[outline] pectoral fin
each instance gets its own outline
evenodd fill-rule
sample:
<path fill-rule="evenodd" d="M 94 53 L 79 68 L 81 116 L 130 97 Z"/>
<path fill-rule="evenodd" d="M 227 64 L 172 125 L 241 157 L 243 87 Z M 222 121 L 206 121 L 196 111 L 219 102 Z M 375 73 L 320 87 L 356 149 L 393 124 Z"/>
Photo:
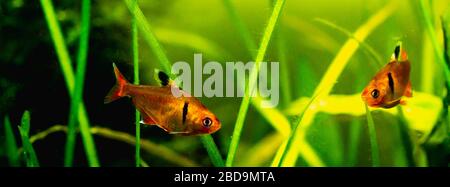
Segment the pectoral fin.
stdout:
<path fill-rule="evenodd" d="M 408 81 L 404 94 L 404 96 L 408 97 L 412 97 L 412 94 L 411 81 Z"/>

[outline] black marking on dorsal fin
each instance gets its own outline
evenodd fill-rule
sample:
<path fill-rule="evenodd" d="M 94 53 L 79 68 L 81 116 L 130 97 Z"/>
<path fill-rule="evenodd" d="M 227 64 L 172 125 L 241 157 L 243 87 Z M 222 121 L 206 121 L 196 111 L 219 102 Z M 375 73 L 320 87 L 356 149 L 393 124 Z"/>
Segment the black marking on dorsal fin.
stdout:
<path fill-rule="evenodd" d="M 394 81 L 391 73 L 389 71 L 388 76 L 388 83 L 392 93 L 394 93 Z"/>
<path fill-rule="evenodd" d="M 169 83 L 169 76 L 163 72 L 161 71 L 158 72 L 158 77 L 161 82 L 162 87 L 163 86 L 167 86 Z"/>
<path fill-rule="evenodd" d="M 170 82 L 170 77 L 164 72 L 158 69 L 155 69 L 155 79 L 162 85 L 160 86 L 165 86 L 169 85 L 171 81 Z"/>
<path fill-rule="evenodd" d="M 395 48 L 394 52 L 395 60 L 399 61 L 398 60 L 400 55 L 401 50 L 401 46 L 399 43 Z"/>
<path fill-rule="evenodd" d="M 187 117 L 188 111 L 188 107 L 189 103 L 187 102 L 185 102 L 182 110 L 182 124 L 185 124 Z"/>

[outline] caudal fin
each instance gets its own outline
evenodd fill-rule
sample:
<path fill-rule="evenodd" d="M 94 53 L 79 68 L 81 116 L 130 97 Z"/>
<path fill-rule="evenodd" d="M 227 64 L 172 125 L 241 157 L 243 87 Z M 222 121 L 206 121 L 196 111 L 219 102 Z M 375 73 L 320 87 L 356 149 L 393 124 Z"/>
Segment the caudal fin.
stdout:
<path fill-rule="evenodd" d="M 113 62 L 114 71 L 116 79 L 116 83 L 113 87 L 109 92 L 105 98 L 104 101 L 105 105 L 107 103 L 109 103 L 122 97 L 127 96 L 127 94 L 125 88 L 128 83 L 128 82 L 125 78 L 120 72 L 114 63 Z"/>

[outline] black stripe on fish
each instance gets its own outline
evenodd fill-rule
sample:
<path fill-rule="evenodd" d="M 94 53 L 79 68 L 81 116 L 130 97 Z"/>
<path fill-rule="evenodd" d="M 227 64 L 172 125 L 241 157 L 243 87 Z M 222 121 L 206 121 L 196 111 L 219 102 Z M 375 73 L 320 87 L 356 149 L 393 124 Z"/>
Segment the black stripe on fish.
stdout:
<path fill-rule="evenodd" d="M 390 72 L 388 74 L 388 83 L 392 93 L 394 93 L 394 81 Z"/>
<path fill-rule="evenodd" d="M 188 104 L 190 103 L 186 102 L 185 102 L 183 107 L 182 118 L 182 122 L 184 125 L 187 117 L 188 111 Z"/>
<path fill-rule="evenodd" d="M 397 45 L 395 48 L 394 53 L 396 61 L 397 60 L 399 59 L 400 51 L 400 45 Z"/>

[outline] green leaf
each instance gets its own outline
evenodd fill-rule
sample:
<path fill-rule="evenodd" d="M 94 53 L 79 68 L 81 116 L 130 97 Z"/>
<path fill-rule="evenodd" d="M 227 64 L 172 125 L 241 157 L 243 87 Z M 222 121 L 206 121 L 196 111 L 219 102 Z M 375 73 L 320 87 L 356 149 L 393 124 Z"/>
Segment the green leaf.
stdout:
<path fill-rule="evenodd" d="M 28 111 L 25 111 L 22 117 L 22 122 L 21 126 L 18 126 L 21 137 L 23 149 L 23 153 L 26 163 L 27 167 L 39 167 L 39 163 L 36 154 L 32 145 L 29 139 L 28 132 L 29 134 L 30 124 L 30 115 Z"/>
<path fill-rule="evenodd" d="M 30 115 L 29 111 L 25 111 L 21 119 L 21 126 L 24 131 L 28 137 L 29 134 L 30 124 Z"/>
<path fill-rule="evenodd" d="M 5 128 L 5 139 L 6 137 L 5 143 L 8 159 L 10 166 L 16 167 L 20 166 L 19 159 L 18 150 L 16 140 L 14 134 L 12 130 L 10 121 L 8 116 L 6 116 L 4 120 Z"/>
<path fill-rule="evenodd" d="M 236 120 L 235 126 L 232 137 L 226 161 L 226 166 L 232 166 L 237 150 L 239 143 L 244 123 L 250 102 L 250 93 L 252 93 L 257 77 L 260 63 L 264 60 L 268 46 L 272 36 L 272 34 L 280 16 L 283 7 L 286 0 L 278 0 L 275 5 L 273 9 L 272 13 L 264 32 L 256 57 L 255 61 L 255 66 L 250 73 L 248 84 L 249 86 L 245 94 L 240 106 L 238 116 Z"/>
<path fill-rule="evenodd" d="M 51 0 L 40 0 L 41 4 L 47 23 L 58 59 L 59 63 L 65 79 L 68 92 L 72 98 L 75 88 L 75 78 L 71 60 L 62 32 L 60 28 L 58 20 Z M 99 166 L 99 163 L 97 155 L 94 141 L 92 135 L 89 130 L 90 126 L 89 121 L 85 107 L 83 102 L 80 101 L 78 115 L 77 114 L 81 135 L 83 141 L 86 154 L 89 165 L 94 167 Z"/>
<path fill-rule="evenodd" d="M 366 113 L 368 126 L 370 143 L 371 151 L 372 163 L 373 167 L 379 167 L 380 165 L 380 157 L 378 145 L 377 140 L 377 138 L 375 126 L 371 113 L 368 108 L 367 104 L 365 104 Z"/>
<path fill-rule="evenodd" d="M 224 162 L 222 157 L 218 149 L 211 136 L 212 135 L 205 135 L 200 137 L 211 159 L 214 166 L 218 167 L 222 167 L 224 166 Z"/>

